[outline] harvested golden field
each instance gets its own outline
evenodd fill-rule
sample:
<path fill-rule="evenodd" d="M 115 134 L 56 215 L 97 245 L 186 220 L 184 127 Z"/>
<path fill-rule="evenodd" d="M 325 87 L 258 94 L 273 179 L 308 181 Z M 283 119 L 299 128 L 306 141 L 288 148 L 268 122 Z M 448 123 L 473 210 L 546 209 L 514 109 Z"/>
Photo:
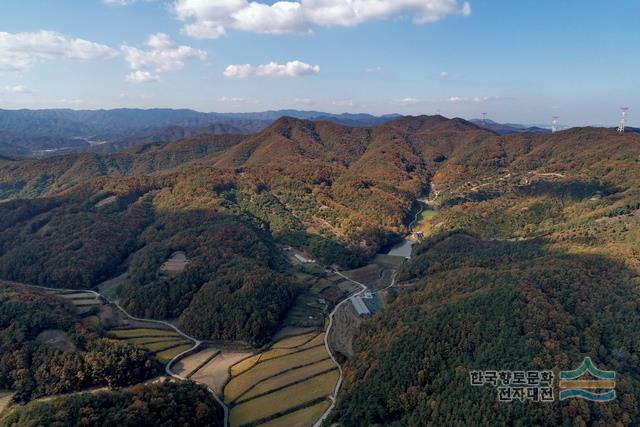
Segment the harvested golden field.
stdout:
<path fill-rule="evenodd" d="M 145 328 L 137 328 L 133 329 L 114 329 L 109 331 L 109 335 L 116 338 L 120 338 L 125 339 L 125 338 L 144 337 L 158 336 L 165 337 L 181 337 L 178 333 L 172 330 L 167 329 Z"/>
<path fill-rule="evenodd" d="M 187 340 L 174 340 L 172 341 L 163 341 L 145 344 L 142 346 L 146 349 L 152 352 L 160 352 L 166 350 L 164 349 L 169 349 L 178 345 L 187 345 L 191 346 L 191 342 Z"/>
<path fill-rule="evenodd" d="M 275 348 L 261 354 L 260 359 L 259 357 L 259 362 L 262 362 L 287 355 L 297 351 L 297 348 Z"/>
<path fill-rule="evenodd" d="M 230 423 L 233 427 L 255 422 L 279 413 L 284 413 L 291 408 L 293 408 L 326 396 L 332 393 L 339 376 L 338 370 L 334 370 L 315 377 L 308 380 L 260 397 L 245 402 L 233 407 L 230 414 Z"/>
<path fill-rule="evenodd" d="M 319 345 L 323 345 L 324 343 L 324 339 L 325 335 L 326 334 L 322 333 L 316 336 L 311 340 L 304 344 L 299 347 L 299 349 L 305 349 L 314 347 Z"/>
<path fill-rule="evenodd" d="M 291 370 L 269 378 L 256 384 L 255 386 L 238 398 L 238 402 L 244 401 L 266 393 L 270 391 L 279 389 L 331 370 L 336 369 L 336 366 L 330 357 L 314 364 Z"/>
<path fill-rule="evenodd" d="M 318 335 L 314 332 L 312 333 L 287 337 L 282 339 L 275 343 L 272 347 L 274 349 L 285 349 L 294 348 L 304 344 L 308 342 Z"/>
<path fill-rule="evenodd" d="M 291 369 L 320 361 L 328 357 L 328 355 L 324 346 L 319 346 L 308 349 L 270 360 L 257 364 L 252 368 L 240 375 L 232 378 L 226 386 L 224 394 L 226 402 L 230 402 L 236 399 L 259 381 L 266 379 L 270 377 Z"/>
<path fill-rule="evenodd" d="M 169 361 L 181 353 L 188 350 L 194 346 L 190 343 L 188 344 L 180 345 L 180 346 L 169 349 L 156 353 L 156 357 L 162 362 L 165 363 Z"/>
<path fill-rule="evenodd" d="M 259 427 L 280 427 L 303 426 L 312 426 L 324 413 L 330 405 L 329 401 L 325 400 L 311 406 L 295 411 L 262 424 L 259 424 Z"/>
<path fill-rule="evenodd" d="M 235 377 L 235 376 L 239 375 L 249 369 L 253 367 L 261 358 L 261 354 L 256 354 L 241 361 L 231 367 L 231 375 Z"/>
<path fill-rule="evenodd" d="M 203 367 L 206 362 L 209 362 L 221 351 L 216 348 L 206 348 L 182 359 L 172 366 L 172 370 L 179 375 L 188 379 L 198 369 Z"/>
<path fill-rule="evenodd" d="M 0 391 L 0 414 L 8 406 L 11 401 L 11 399 L 13 395 L 13 393 L 7 391 L 1 390 Z"/>
<path fill-rule="evenodd" d="M 224 389 L 224 399 L 230 407 L 230 425 L 234 427 L 249 424 L 253 425 L 262 421 L 283 426 L 312 426 L 326 409 L 328 403 L 325 398 L 333 393 L 339 376 L 339 371 L 326 351 L 324 344 L 324 333 L 311 332 L 293 336 L 287 336 L 273 344 L 270 349 L 243 360 L 231 367 L 232 377 Z"/>
<path fill-rule="evenodd" d="M 250 356 L 253 353 L 247 352 L 232 352 L 224 351 L 217 356 L 195 373 L 191 378 L 195 381 L 205 384 L 212 388 L 215 392 L 221 395 L 225 384 L 229 378 L 229 369 L 235 364 Z"/>

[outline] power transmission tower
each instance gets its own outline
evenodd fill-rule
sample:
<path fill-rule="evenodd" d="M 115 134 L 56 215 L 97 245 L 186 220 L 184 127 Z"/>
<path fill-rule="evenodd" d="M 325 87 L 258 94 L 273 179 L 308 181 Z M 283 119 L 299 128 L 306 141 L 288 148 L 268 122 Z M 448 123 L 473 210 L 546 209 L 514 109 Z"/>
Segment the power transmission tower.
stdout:
<path fill-rule="evenodd" d="M 628 112 L 629 108 L 627 107 L 621 107 L 621 116 L 619 124 L 617 131 L 620 133 L 624 133 L 625 129 L 627 112 Z"/>

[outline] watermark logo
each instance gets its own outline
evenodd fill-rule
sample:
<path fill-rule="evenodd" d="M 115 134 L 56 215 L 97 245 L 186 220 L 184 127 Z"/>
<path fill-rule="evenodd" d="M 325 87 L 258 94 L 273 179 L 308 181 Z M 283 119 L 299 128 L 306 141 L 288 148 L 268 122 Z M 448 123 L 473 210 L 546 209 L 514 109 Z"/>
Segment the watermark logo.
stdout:
<path fill-rule="evenodd" d="M 491 385 L 497 389 L 497 400 L 501 402 L 510 402 L 516 400 L 523 401 L 528 400 L 538 402 L 554 402 L 554 390 L 553 386 L 554 374 L 552 371 L 470 371 L 470 377 L 471 385 L 476 386 Z"/>
<path fill-rule="evenodd" d="M 518 371 L 492 370 L 470 372 L 470 382 L 472 386 L 481 386 L 488 385 L 494 387 L 497 391 L 497 401 L 502 402 L 511 402 L 515 400 L 541 402 L 555 402 L 554 372 L 550 370 Z M 568 371 L 560 371 L 559 380 L 559 400 L 561 401 L 571 398 L 580 398 L 593 401 L 602 402 L 610 401 L 616 398 L 615 384 L 616 375 L 615 371 L 605 371 L 597 368 L 588 356 L 577 369 Z"/>
<path fill-rule="evenodd" d="M 615 371 L 605 371 L 597 368 L 589 357 L 585 357 L 580 367 L 574 370 L 560 372 L 560 378 L 559 389 L 560 387 L 559 399 L 563 400 L 571 398 L 580 398 L 588 400 L 601 402 L 610 401 L 616 398 L 615 383 L 616 374 Z"/>

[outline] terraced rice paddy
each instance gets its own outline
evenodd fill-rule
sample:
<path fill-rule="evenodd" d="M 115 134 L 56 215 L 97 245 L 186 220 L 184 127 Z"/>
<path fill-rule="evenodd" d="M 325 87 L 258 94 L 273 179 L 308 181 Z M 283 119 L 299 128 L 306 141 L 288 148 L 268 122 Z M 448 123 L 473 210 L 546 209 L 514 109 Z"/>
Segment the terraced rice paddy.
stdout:
<path fill-rule="evenodd" d="M 250 424 L 281 426 L 311 426 L 319 418 L 329 405 L 327 398 L 333 391 L 340 374 L 324 348 L 324 333 L 313 332 L 301 335 L 286 337 L 273 344 L 271 349 L 238 362 L 230 370 L 232 377 L 224 389 L 224 400 L 230 407 L 230 423 L 232 427 Z"/>
<path fill-rule="evenodd" d="M 192 373 L 191 379 L 200 383 L 205 384 L 222 396 L 224 387 L 230 376 L 229 374 L 231 366 L 251 356 L 251 353 L 244 351 L 227 351 L 223 351 L 195 372 L 191 371 Z M 190 362 L 190 359 L 196 355 L 186 357 L 185 362 Z"/>
<path fill-rule="evenodd" d="M 108 335 L 114 338 L 142 347 L 155 354 L 159 361 L 165 363 L 169 361 L 179 354 L 193 347 L 193 342 L 185 338 L 174 331 L 166 329 L 142 328 L 134 329 L 116 329 L 109 331 Z"/>
<path fill-rule="evenodd" d="M 155 355 L 163 364 L 168 362 L 178 355 L 188 350 L 194 346 L 190 342 L 189 344 L 181 345 L 162 351 L 156 353 Z"/>
<path fill-rule="evenodd" d="M 178 361 L 172 366 L 172 370 L 181 376 L 186 378 L 190 378 L 198 371 L 220 354 L 221 350 L 216 348 L 205 348 L 205 349 L 193 354 Z"/>
<path fill-rule="evenodd" d="M 281 427 L 302 426 L 313 425 L 322 415 L 326 411 L 330 405 L 330 401 L 324 400 L 313 405 L 290 413 L 259 425 L 261 427 Z"/>

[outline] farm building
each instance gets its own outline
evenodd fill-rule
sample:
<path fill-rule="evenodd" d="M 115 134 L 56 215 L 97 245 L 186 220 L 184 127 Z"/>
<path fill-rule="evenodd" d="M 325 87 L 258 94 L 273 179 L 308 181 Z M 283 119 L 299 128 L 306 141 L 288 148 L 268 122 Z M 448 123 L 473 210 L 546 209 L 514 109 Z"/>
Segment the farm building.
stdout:
<path fill-rule="evenodd" d="M 299 254 L 295 254 L 294 257 L 300 262 L 304 264 L 307 263 L 313 263 L 316 261 L 307 258 Z"/>
<path fill-rule="evenodd" d="M 370 310 L 367 307 L 363 301 L 362 298 L 355 296 L 356 297 L 351 297 L 350 299 L 358 315 L 362 316 L 366 316 L 371 314 Z"/>

